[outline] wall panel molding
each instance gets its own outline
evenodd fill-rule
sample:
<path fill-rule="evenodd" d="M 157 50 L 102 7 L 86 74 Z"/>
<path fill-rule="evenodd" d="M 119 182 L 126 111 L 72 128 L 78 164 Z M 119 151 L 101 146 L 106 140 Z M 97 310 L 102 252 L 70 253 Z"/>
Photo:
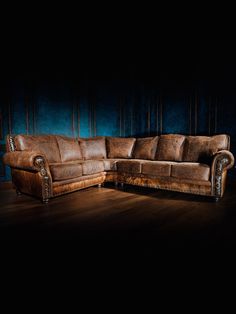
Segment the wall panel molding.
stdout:
<path fill-rule="evenodd" d="M 74 139 L 75 137 L 75 104 L 73 100 L 72 105 L 72 114 L 71 121 L 72 135 Z"/>
<path fill-rule="evenodd" d="M 159 133 L 162 134 L 163 128 L 163 99 L 162 95 L 160 95 L 159 100 L 159 127 L 160 125 Z"/>
<path fill-rule="evenodd" d="M 212 100 L 212 96 L 209 96 L 208 101 L 208 111 L 209 109 L 208 118 L 208 135 L 212 134 L 211 133 L 211 114 Z"/>
<path fill-rule="evenodd" d="M 96 136 L 97 132 L 97 128 L 96 127 L 97 123 L 96 118 L 96 101 L 94 97 L 93 102 L 93 136 Z"/>
<path fill-rule="evenodd" d="M 147 114 L 147 132 L 148 136 L 150 136 L 151 128 L 151 100 L 149 96 L 147 99 L 148 104 L 147 102 L 148 109 Z"/>
<path fill-rule="evenodd" d="M 136 96 L 132 95 L 132 101 L 130 115 L 130 135 L 133 136 L 133 126 L 134 120 L 133 122 L 134 118 L 134 109 L 135 101 L 135 97 Z"/>
<path fill-rule="evenodd" d="M 3 140 L 4 137 L 3 132 L 3 113 L 1 107 L 0 110 L 0 140 Z"/>
<path fill-rule="evenodd" d="M 11 134 L 12 134 L 12 120 L 11 109 L 11 105 L 9 101 L 8 106 L 8 133 Z"/>
<path fill-rule="evenodd" d="M 219 101 L 219 97 L 216 97 L 215 109 L 214 116 L 214 131 L 215 135 L 217 133 L 217 129 L 218 115 L 218 109 Z"/>
<path fill-rule="evenodd" d="M 96 136 L 96 108 L 95 97 L 91 97 L 89 103 L 89 129 L 90 129 L 89 131 L 90 137 Z"/>
<path fill-rule="evenodd" d="M 198 134 L 197 133 L 198 125 L 198 107 L 199 97 L 197 91 L 195 91 L 195 95 L 194 108 L 194 135 Z"/>
<path fill-rule="evenodd" d="M 25 125 L 26 133 L 28 136 L 29 132 L 29 101 L 28 97 L 25 97 Z"/>
<path fill-rule="evenodd" d="M 123 136 L 125 136 L 125 109 L 124 111 L 125 107 L 125 98 L 124 96 L 120 96 L 119 99 L 119 133 L 120 137 Z"/>
<path fill-rule="evenodd" d="M 33 106 L 33 134 L 36 134 L 36 112 L 35 114 L 36 108 L 36 104 L 34 101 Z"/>
<path fill-rule="evenodd" d="M 77 102 L 77 116 L 78 130 L 77 128 L 78 132 L 78 137 L 80 137 L 80 123 L 81 125 L 80 120 L 80 97 Z"/>
<path fill-rule="evenodd" d="M 158 121 L 159 117 L 159 107 L 160 99 L 160 95 L 156 95 L 155 97 L 156 103 L 156 133 L 158 136 L 159 132 L 159 125 Z"/>
<path fill-rule="evenodd" d="M 92 105 L 90 102 L 89 107 L 89 132 L 91 138 L 92 136 Z"/>
<path fill-rule="evenodd" d="M 192 133 L 192 100 L 191 96 L 188 96 L 189 110 L 189 135 L 193 134 Z"/>

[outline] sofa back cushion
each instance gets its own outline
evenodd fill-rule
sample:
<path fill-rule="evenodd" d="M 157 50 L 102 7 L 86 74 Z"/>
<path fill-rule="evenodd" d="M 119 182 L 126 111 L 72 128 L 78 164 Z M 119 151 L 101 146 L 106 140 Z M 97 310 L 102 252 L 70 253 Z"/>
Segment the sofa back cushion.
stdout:
<path fill-rule="evenodd" d="M 186 137 L 186 141 L 185 143 L 183 160 L 185 161 L 194 162 L 203 162 L 207 163 L 210 157 L 218 151 L 220 150 L 229 149 L 229 137 L 224 134 L 220 134 L 222 135 L 217 135 L 209 137 L 207 136 L 190 136 Z"/>
<path fill-rule="evenodd" d="M 107 140 L 107 150 L 108 158 L 131 158 L 134 146 L 136 139 L 134 138 L 122 138 L 108 137 Z"/>
<path fill-rule="evenodd" d="M 82 159 L 82 155 L 80 147 L 78 142 L 76 139 L 63 136 L 56 136 L 57 141 L 60 153 L 61 158 L 61 162 L 72 161 L 80 160 Z"/>
<path fill-rule="evenodd" d="M 156 151 L 158 140 L 158 136 L 156 136 L 154 137 L 140 138 L 136 139 L 136 140 L 133 153 L 133 158 L 138 159 L 145 159 L 154 160 L 155 158 Z"/>
<path fill-rule="evenodd" d="M 52 163 L 61 162 L 59 148 L 56 140 L 56 136 L 52 135 L 18 135 L 14 138 L 16 149 L 21 151 L 26 150 L 35 151 L 43 153 L 49 162 Z"/>
<path fill-rule="evenodd" d="M 95 137 L 93 138 L 79 138 L 79 143 L 81 150 L 83 159 L 87 160 L 90 159 L 105 159 L 106 157 L 106 146 L 105 137 Z"/>
<path fill-rule="evenodd" d="M 185 136 L 177 134 L 169 134 L 167 135 L 161 135 L 158 142 L 156 154 L 156 158 L 154 158 L 158 160 L 169 161 L 182 161 L 183 151 L 184 146 Z"/>

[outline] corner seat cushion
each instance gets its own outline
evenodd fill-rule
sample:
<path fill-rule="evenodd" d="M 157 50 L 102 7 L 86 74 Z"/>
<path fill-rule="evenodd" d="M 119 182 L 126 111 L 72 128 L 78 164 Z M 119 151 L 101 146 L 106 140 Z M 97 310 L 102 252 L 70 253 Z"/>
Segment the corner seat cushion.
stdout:
<path fill-rule="evenodd" d="M 136 140 L 135 138 L 123 138 L 107 137 L 107 146 L 108 158 L 131 158 L 134 146 L 134 144 Z"/>
<path fill-rule="evenodd" d="M 184 146 L 185 136 L 178 134 L 169 134 L 167 135 L 161 135 L 158 142 L 156 154 L 156 160 L 169 161 L 182 161 L 183 150 Z"/>
<path fill-rule="evenodd" d="M 103 162 L 104 166 L 104 170 L 107 171 L 117 171 L 117 163 L 118 161 L 127 160 L 125 159 L 104 159 Z"/>
<path fill-rule="evenodd" d="M 25 150 L 41 152 L 45 155 L 49 163 L 60 163 L 61 161 L 60 154 L 58 146 L 56 139 L 56 136 L 52 135 L 19 135 L 15 136 L 14 141 L 16 146 L 16 150 L 23 151 Z"/>
<path fill-rule="evenodd" d="M 199 163 L 183 162 L 179 163 L 176 163 L 172 165 L 171 174 L 171 176 L 176 178 L 183 179 L 197 180 L 208 181 L 210 176 L 210 168 L 208 165 Z"/>
<path fill-rule="evenodd" d="M 150 175 L 155 176 L 160 176 L 169 177 L 171 173 L 171 167 L 174 162 L 162 161 L 144 161 L 142 164 L 142 174 Z"/>
<path fill-rule="evenodd" d="M 158 136 L 156 136 L 154 137 L 140 138 L 136 139 L 135 145 L 133 153 L 133 158 L 138 159 L 145 159 L 154 160 L 155 158 L 156 151 L 158 140 Z"/>
<path fill-rule="evenodd" d="M 142 160 L 138 160 L 130 159 L 132 160 L 128 160 L 118 161 L 117 164 L 117 171 L 120 172 L 130 173 L 139 174 L 141 173 L 141 166 L 143 161 Z"/>
<path fill-rule="evenodd" d="M 66 163 L 54 163 L 49 165 L 53 181 L 59 181 L 69 179 L 71 179 L 82 176 L 82 166 L 80 163 L 76 162 L 68 162 Z"/>
<path fill-rule="evenodd" d="M 80 138 L 78 139 L 79 143 L 82 153 L 83 159 L 87 160 L 100 159 L 105 159 L 106 157 L 106 144 L 105 137 L 95 137 L 91 138 Z"/>
<path fill-rule="evenodd" d="M 62 163 L 63 162 L 81 160 L 82 160 L 82 155 L 80 147 L 78 142 L 76 139 L 64 136 L 56 136 L 57 141 L 60 153 Z"/>
<path fill-rule="evenodd" d="M 83 175 L 86 175 L 99 173 L 104 171 L 104 166 L 103 161 L 99 160 L 87 160 L 82 162 L 82 169 Z"/>
<path fill-rule="evenodd" d="M 184 148 L 183 161 L 206 163 L 207 163 L 211 162 L 210 157 L 216 153 L 217 151 L 222 150 L 229 149 L 229 139 L 228 135 L 222 134 L 219 135 L 211 136 L 210 137 L 206 136 L 190 136 L 186 137 L 185 147 Z"/>

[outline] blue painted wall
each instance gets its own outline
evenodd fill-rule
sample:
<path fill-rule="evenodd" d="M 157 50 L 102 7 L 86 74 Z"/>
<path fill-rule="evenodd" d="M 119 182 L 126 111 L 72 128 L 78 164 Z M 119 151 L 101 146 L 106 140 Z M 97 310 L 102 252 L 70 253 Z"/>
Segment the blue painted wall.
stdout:
<path fill-rule="evenodd" d="M 202 84 L 190 87 L 166 87 L 159 83 L 150 83 L 134 80 L 118 79 L 106 80 L 86 79 L 71 83 L 66 78 L 53 80 L 43 80 L 32 83 L 28 79 L 27 83 L 20 79 L 12 80 L 8 87 L 1 90 L 0 101 L 0 159 L 3 155 L 5 150 L 5 137 L 8 133 L 15 134 L 23 133 L 28 134 L 62 134 L 74 137 L 86 137 L 103 135 L 112 136 L 146 136 L 158 134 L 173 133 L 210 135 L 220 133 L 227 133 L 231 136 L 232 150 L 236 156 L 236 99 L 236 95 L 232 91 L 223 93 L 216 89 L 213 91 Z M 0 161 L 0 181 L 10 181 L 10 170 Z"/>

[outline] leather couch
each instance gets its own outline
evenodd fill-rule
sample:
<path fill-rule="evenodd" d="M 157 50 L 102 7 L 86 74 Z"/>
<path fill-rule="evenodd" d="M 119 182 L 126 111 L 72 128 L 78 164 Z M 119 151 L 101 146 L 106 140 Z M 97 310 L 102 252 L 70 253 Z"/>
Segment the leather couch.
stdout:
<path fill-rule="evenodd" d="M 209 137 L 205 136 L 186 136 L 178 134 L 169 134 L 144 138 L 125 138 L 105 137 L 83 138 L 76 139 L 63 136 L 51 135 L 25 135 L 7 136 L 7 152 L 4 156 L 4 163 L 11 167 L 12 181 L 17 193 L 26 193 L 40 198 L 46 204 L 50 198 L 91 186 L 102 184 L 106 181 L 124 184 L 128 184 L 209 196 L 213 197 L 217 200 L 223 196 L 225 190 L 227 171 L 234 165 L 234 158 L 230 150 L 230 139 L 228 135 L 221 134 Z"/>

